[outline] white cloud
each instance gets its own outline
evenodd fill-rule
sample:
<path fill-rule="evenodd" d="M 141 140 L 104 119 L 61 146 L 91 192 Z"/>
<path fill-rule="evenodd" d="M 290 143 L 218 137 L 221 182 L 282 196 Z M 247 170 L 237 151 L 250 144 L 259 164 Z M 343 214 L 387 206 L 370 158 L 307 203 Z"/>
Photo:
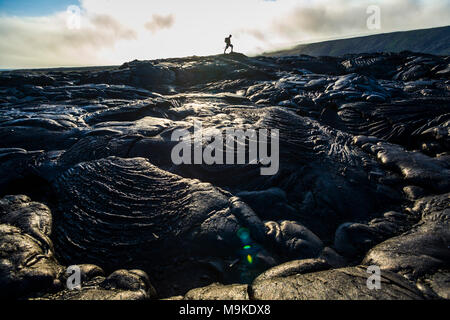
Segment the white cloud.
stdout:
<path fill-rule="evenodd" d="M 82 17 L 80 30 L 69 30 L 66 26 L 67 15 L 63 12 L 54 16 L 34 18 L 0 16 L 0 68 L 11 67 L 27 67 L 118 64 L 130 60 L 192 55 L 205 55 L 223 52 L 223 38 L 231 32 L 236 50 L 245 53 L 255 53 L 301 42 L 369 33 L 366 27 L 366 7 L 373 4 L 379 5 L 381 9 L 382 25 L 380 32 L 424 28 L 449 24 L 450 0 L 275 0 L 188 0 L 81 0 Z"/>
<path fill-rule="evenodd" d="M 174 22 L 174 18 L 172 14 L 166 15 L 168 16 L 153 14 L 152 19 L 145 24 L 145 28 L 155 33 L 159 30 L 164 29 L 169 29 L 173 26 Z"/>
<path fill-rule="evenodd" d="M 302 2 L 296 5 L 288 15 L 281 17 L 275 18 L 272 25 L 273 29 L 279 36 L 291 41 L 312 40 L 327 37 L 339 37 L 351 35 L 366 34 L 370 32 L 367 28 L 367 8 L 371 5 L 378 5 L 381 11 L 381 32 L 390 32 L 394 31 L 427 28 L 446 25 L 450 20 L 450 0 L 435 0 L 431 1 L 417 0 L 360 0 L 356 1 L 340 0 L 332 1 L 316 1 Z"/>
<path fill-rule="evenodd" d="M 107 64 L 115 61 L 105 61 L 99 54 L 100 50 L 106 48 L 113 51 L 117 41 L 137 39 L 137 33 L 133 30 L 125 27 L 112 17 L 104 15 L 98 15 L 84 16 L 81 25 L 81 29 L 69 29 L 66 22 L 67 17 L 65 12 L 54 16 L 32 18 L 0 17 L 0 68 L 9 68 L 41 67 L 62 66 L 73 66 Z"/>

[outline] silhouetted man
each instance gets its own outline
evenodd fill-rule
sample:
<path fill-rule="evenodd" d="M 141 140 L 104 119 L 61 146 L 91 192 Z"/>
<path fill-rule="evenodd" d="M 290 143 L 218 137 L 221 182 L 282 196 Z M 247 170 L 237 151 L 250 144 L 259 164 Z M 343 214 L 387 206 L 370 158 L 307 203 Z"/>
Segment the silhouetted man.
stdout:
<path fill-rule="evenodd" d="M 233 45 L 231 43 L 231 39 L 232 35 L 229 35 L 229 37 L 225 38 L 226 47 L 224 51 L 224 55 L 225 54 L 227 49 L 230 48 L 231 48 L 231 53 L 233 53 Z"/>

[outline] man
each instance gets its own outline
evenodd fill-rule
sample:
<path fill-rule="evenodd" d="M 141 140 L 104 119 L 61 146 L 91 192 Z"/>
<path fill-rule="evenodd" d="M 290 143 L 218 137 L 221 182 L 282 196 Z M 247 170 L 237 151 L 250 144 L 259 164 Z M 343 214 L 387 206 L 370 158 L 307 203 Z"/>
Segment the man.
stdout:
<path fill-rule="evenodd" d="M 231 43 L 231 39 L 232 35 L 229 35 L 229 37 L 225 38 L 226 47 L 224 51 L 224 55 L 225 54 L 227 49 L 230 48 L 231 48 L 231 53 L 233 53 L 233 45 Z"/>

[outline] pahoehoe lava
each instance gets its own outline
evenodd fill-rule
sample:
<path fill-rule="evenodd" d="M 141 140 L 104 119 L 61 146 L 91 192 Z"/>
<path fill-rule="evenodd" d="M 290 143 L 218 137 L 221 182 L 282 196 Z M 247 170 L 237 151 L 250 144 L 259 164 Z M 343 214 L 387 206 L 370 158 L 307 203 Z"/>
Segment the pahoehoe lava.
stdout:
<path fill-rule="evenodd" d="M 450 57 L 406 52 L 320 57 L 299 56 L 281 57 L 249 57 L 239 54 L 128 62 L 119 67 L 65 70 L 10 71 L 0 73 L 0 296 L 37 299 L 448 299 L 450 295 L 450 205 L 450 92 L 449 67 Z M 171 134 L 179 128 L 194 132 L 194 120 L 202 123 L 202 131 L 231 128 L 242 130 L 279 129 L 280 171 L 272 176 L 260 176 L 260 164 L 173 165 Z M 79 265 L 83 289 L 74 292 L 65 288 L 67 266 Z M 383 291 L 368 290 L 366 268 L 375 264 L 382 269 Z"/>

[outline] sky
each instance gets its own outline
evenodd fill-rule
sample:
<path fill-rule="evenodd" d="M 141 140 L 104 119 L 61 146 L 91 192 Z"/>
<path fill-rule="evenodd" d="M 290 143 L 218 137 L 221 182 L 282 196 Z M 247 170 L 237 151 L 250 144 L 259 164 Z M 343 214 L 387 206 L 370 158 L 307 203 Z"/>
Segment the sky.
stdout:
<path fill-rule="evenodd" d="M 136 59 L 150 59 L 217 54 L 224 51 L 224 38 L 230 34 L 236 51 L 251 55 L 293 46 L 297 44 L 378 33 L 436 27 L 450 25 L 450 0 L 223 0 L 9 0 L 0 0 L 0 69 L 72 66 L 115 65 Z M 379 10 L 379 24 L 369 27 L 367 21 L 378 17 L 373 8 L 374 4 Z"/>

